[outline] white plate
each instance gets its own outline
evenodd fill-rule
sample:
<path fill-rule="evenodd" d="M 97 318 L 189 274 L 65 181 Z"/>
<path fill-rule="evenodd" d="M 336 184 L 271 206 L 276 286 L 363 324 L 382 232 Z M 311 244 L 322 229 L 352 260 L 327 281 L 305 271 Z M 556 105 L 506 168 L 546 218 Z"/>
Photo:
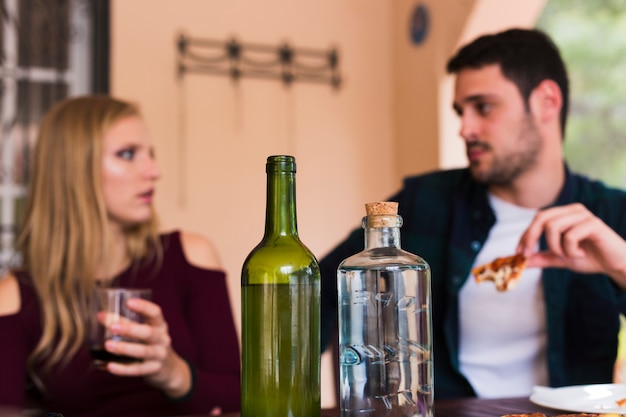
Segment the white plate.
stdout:
<path fill-rule="evenodd" d="M 535 387 L 530 397 L 530 401 L 538 405 L 559 410 L 570 411 L 581 413 L 626 413 L 626 406 L 619 407 L 616 401 L 626 399 L 626 384 L 593 384 L 591 385 L 571 386 L 558 388 L 540 387 Z"/>

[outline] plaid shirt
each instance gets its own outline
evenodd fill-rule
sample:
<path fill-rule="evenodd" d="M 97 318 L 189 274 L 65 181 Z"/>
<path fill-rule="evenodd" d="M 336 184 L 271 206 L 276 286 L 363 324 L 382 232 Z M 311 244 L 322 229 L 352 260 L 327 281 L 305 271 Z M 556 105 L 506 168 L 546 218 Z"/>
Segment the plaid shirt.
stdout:
<path fill-rule="evenodd" d="M 495 216 L 488 202 L 486 187 L 474 181 L 468 169 L 459 169 L 438 172 L 407 178 L 401 191 L 388 200 L 399 202 L 399 212 L 404 221 L 401 231 L 402 248 L 423 258 L 431 265 L 432 281 L 432 303 L 435 397 L 440 398 L 475 396 L 473 389 L 459 370 L 459 317 L 458 294 L 468 276 L 473 263 L 495 222 Z M 550 386 L 612 382 L 614 363 L 616 359 L 619 327 L 619 314 L 626 311 L 626 295 L 607 276 L 599 274 L 581 274 L 563 269 L 544 269 L 542 276 L 548 341 L 547 346 L 547 358 Z M 566 181 L 555 205 L 580 202 L 626 239 L 626 191 L 608 188 L 601 183 L 570 172 L 565 165 Z M 346 258 L 363 250 L 364 235 L 362 229 L 358 229 L 321 260 L 322 286 L 322 347 L 326 345 L 336 325 L 337 315 L 337 266 Z M 539 245 L 545 249 L 546 244 L 543 238 Z"/>

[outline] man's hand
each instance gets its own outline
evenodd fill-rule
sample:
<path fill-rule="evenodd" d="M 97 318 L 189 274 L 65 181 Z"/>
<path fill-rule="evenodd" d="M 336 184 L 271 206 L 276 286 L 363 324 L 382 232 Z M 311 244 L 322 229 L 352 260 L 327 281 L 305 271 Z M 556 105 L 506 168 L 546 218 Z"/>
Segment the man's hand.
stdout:
<path fill-rule="evenodd" d="M 569 205 L 554 207 L 540 211 L 520 239 L 518 250 L 530 259 L 527 267 L 560 267 L 583 273 L 603 273 L 609 275 L 621 288 L 626 289 L 626 241 L 601 220 L 581 204 L 575 203 Z M 543 252 L 532 253 L 542 234 L 545 234 L 548 250 Z"/>

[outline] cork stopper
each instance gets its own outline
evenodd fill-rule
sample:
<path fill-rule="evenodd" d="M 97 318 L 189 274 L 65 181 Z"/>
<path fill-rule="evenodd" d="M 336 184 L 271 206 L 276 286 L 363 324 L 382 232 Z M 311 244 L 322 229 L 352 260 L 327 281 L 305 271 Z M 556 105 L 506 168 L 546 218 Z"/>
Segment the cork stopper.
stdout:
<path fill-rule="evenodd" d="M 372 203 L 366 203 L 365 205 L 367 216 L 367 223 L 369 227 L 397 227 L 402 223 L 399 223 L 398 208 L 398 202 L 374 202 Z"/>
<path fill-rule="evenodd" d="M 366 213 L 368 216 L 387 215 L 397 215 L 398 211 L 398 202 L 375 202 L 371 203 L 365 203 Z"/>

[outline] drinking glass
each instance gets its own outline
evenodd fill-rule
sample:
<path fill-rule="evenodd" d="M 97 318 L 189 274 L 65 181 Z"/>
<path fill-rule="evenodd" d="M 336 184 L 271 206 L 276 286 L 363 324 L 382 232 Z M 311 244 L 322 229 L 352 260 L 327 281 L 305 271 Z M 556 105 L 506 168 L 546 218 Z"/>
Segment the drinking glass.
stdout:
<path fill-rule="evenodd" d="M 111 333 L 110 328 L 112 323 L 127 321 L 141 323 L 145 320 L 142 315 L 128 308 L 127 301 L 132 298 L 151 299 L 151 290 L 140 288 L 96 288 L 93 293 L 91 314 L 89 318 L 89 346 L 94 366 L 103 370 L 108 362 L 115 362 L 127 364 L 141 361 L 140 359 L 123 355 L 117 355 L 106 350 L 104 346 L 107 340 L 127 341 L 132 342 L 136 340 Z"/>

